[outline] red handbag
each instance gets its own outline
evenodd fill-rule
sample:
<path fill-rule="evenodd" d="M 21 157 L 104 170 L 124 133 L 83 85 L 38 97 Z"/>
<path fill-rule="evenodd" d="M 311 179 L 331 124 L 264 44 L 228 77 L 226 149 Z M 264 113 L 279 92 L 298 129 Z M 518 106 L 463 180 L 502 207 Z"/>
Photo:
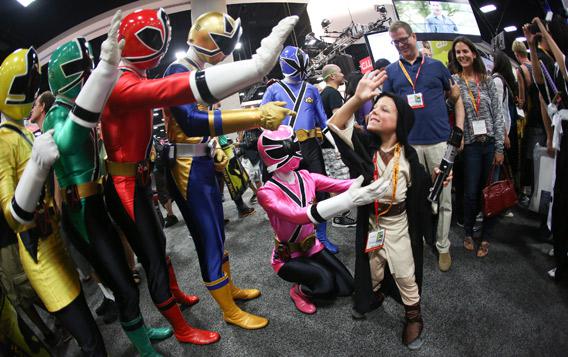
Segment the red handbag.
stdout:
<path fill-rule="evenodd" d="M 497 215 L 503 211 L 517 204 L 518 200 L 513 181 L 510 174 L 509 170 L 507 170 L 507 165 L 503 165 L 505 176 L 504 180 L 500 180 L 493 182 L 493 175 L 496 165 L 493 164 L 486 186 L 483 190 L 483 214 L 487 217 L 492 217 Z"/>

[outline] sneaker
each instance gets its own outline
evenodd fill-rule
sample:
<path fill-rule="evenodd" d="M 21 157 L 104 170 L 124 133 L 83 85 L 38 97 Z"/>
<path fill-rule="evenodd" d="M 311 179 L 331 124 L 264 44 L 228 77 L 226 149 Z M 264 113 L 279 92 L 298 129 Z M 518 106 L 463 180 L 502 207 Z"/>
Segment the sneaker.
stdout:
<path fill-rule="evenodd" d="M 165 228 L 167 228 L 172 226 L 179 222 L 177 216 L 173 215 L 168 215 L 165 219 Z"/>
<path fill-rule="evenodd" d="M 547 274 L 551 279 L 555 280 L 556 272 L 557 268 L 554 268 L 550 270 L 547 273 Z"/>
<path fill-rule="evenodd" d="M 528 208 L 528 207 L 530 203 L 530 197 L 526 195 L 523 195 L 519 200 L 518 205 L 524 208 Z"/>
<path fill-rule="evenodd" d="M 346 215 L 335 217 L 334 217 L 332 221 L 332 225 L 335 227 L 346 228 L 351 227 L 355 227 L 356 225 L 356 220 L 355 220 L 350 217 Z"/>
<path fill-rule="evenodd" d="M 253 194 L 249 200 L 249 203 L 253 204 L 257 203 L 257 195 L 255 194 Z"/>

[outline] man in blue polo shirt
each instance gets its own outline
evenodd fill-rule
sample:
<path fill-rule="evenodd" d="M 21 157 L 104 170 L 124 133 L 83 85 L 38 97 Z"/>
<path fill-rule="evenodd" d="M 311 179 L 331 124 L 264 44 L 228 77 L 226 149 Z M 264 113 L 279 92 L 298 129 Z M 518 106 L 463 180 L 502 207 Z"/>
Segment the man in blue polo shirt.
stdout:
<path fill-rule="evenodd" d="M 400 55 L 400 60 L 389 65 L 386 69 L 388 77 L 383 86 L 383 91 L 392 92 L 408 100 L 409 105 L 414 109 L 415 119 L 414 125 L 408 137 L 409 143 L 416 149 L 420 162 L 430 173 L 440 164 L 446 149 L 446 143 L 451 131 L 446 104 L 446 95 L 455 103 L 456 123 L 458 127 L 463 128 L 464 114 L 463 102 L 459 96 L 459 91 L 451 91 L 452 87 L 451 76 L 447 68 L 439 61 L 421 54 L 417 47 L 416 36 L 408 24 L 398 20 L 392 24 L 389 29 L 390 36 Z M 436 247 L 439 253 L 438 265 L 441 271 L 449 271 L 451 264 L 449 233 L 452 209 L 451 198 L 451 184 L 441 192 L 438 211 L 438 223 L 436 237 Z"/>

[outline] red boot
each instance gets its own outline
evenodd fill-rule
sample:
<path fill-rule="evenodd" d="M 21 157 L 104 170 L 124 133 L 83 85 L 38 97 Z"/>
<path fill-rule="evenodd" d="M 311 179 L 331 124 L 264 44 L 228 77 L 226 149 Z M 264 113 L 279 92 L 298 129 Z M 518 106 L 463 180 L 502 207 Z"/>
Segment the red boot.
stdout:
<path fill-rule="evenodd" d="M 183 292 L 179 287 L 170 257 L 166 257 L 168 268 L 169 281 L 170 285 L 170 290 L 177 303 L 184 305 L 191 306 L 197 304 L 199 301 L 199 297 L 195 295 L 189 295 Z"/>
<path fill-rule="evenodd" d="M 191 326 L 186 322 L 179 307 L 173 297 L 172 297 L 163 303 L 156 305 L 162 314 L 170 323 L 174 330 L 174 334 L 179 342 L 201 345 L 211 344 L 216 342 L 220 339 L 220 335 L 216 332 L 198 329 Z"/>

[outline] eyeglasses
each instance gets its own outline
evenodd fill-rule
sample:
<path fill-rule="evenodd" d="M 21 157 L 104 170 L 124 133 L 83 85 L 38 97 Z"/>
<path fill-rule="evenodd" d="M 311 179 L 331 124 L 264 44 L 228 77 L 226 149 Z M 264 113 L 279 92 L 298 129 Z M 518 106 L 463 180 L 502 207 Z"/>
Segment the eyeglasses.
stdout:
<path fill-rule="evenodd" d="M 408 44 L 409 40 L 411 36 L 410 35 L 405 37 L 404 37 L 398 40 L 392 40 L 391 43 L 392 44 L 397 47 L 402 44 L 404 45 Z"/>

